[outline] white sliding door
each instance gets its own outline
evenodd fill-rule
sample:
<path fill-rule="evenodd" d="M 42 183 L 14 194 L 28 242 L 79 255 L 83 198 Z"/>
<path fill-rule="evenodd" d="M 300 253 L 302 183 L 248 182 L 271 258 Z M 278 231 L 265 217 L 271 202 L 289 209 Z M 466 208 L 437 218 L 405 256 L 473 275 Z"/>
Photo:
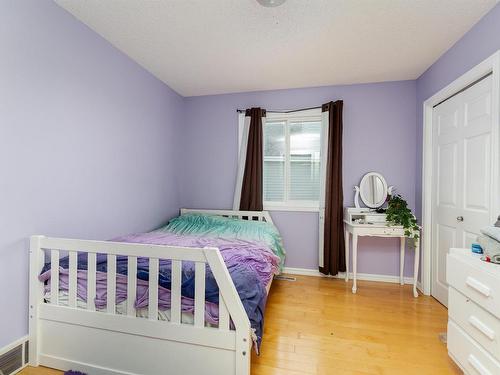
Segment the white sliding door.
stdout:
<path fill-rule="evenodd" d="M 450 247 L 470 247 L 471 243 L 475 242 L 480 228 L 489 225 L 495 214 L 492 210 L 493 179 L 492 160 L 492 132 L 493 126 L 492 103 L 492 77 L 488 76 L 464 91 L 436 106 L 433 111 L 433 174 L 432 251 L 432 295 L 447 307 L 448 299 L 448 287 L 446 281 L 446 255 Z"/>

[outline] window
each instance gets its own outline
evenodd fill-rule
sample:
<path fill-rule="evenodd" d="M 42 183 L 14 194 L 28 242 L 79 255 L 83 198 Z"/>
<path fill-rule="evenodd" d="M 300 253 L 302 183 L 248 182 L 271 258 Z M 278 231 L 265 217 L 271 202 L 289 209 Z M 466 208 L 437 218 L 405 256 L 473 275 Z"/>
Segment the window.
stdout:
<path fill-rule="evenodd" d="M 317 109 L 286 114 L 268 112 L 264 126 L 264 155 L 263 178 L 264 209 L 309 210 L 317 210 L 319 205 L 320 179 L 321 109 Z"/>

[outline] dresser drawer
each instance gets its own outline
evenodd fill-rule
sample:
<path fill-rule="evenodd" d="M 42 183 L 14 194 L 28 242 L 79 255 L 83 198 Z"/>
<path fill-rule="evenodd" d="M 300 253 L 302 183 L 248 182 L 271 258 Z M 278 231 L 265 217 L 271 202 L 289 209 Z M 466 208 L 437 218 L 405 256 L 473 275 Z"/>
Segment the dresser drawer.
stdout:
<path fill-rule="evenodd" d="M 449 317 L 463 329 L 468 334 L 476 341 L 480 344 L 491 354 L 496 358 L 500 360 L 500 320 L 485 310 L 468 298 L 450 286 L 449 291 L 448 309 Z"/>
<path fill-rule="evenodd" d="M 398 235 L 402 234 L 402 230 L 399 228 L 385 227 L 387 228 L 383 228 L 382 233 L 388 235 Z"/>
<path fill-rule="evenodd" d="M 495 375 L 500 374 L 500 363 L 489 354 L 477 343 L 471 338 L 460 328 L 452 321 L 448 321 L 448 351 L 464 370 L 468 374 Z"/>
<path fill-rule="evenodd" d="M 494 275 L 472 264 L 467 262 L 467 258 L 452 254 L 448 254 L 447 259 L 447 281 L 449 285 L 461 292 L 482 307 L 500 319 L 500 280 Z"/>

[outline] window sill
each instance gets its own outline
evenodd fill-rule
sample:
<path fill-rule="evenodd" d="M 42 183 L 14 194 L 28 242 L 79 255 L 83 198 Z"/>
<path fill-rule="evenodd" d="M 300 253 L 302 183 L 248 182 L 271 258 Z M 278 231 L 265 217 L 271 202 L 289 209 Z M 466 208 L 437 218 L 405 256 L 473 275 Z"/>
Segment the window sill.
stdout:
<path fill-rule="evenodd" d="M 263 210 L 268 211 L 278 211 L 297 212 L 319 212 L 319 207 L 311 206 L 284 206 L 268 204 L 264 204 Z"/>

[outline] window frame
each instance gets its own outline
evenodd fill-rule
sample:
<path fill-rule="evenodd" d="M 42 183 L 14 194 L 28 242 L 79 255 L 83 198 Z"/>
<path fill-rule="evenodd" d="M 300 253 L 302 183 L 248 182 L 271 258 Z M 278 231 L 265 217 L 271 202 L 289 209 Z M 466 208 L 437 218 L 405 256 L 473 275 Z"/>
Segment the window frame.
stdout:
<path fill-rule="evenodd" d="M 285 199 L 282 201 L 264 201 L 263 204 L 264 210 L 275 211 L 292 211 L 315 212 L 319 212 L 319 197 L 317 201 L 303 200 L 289 200 L 288 195 L 290 191 L 290 169 L 291 165 L 290 142 L 290 124 L 296 122 L 317 122 L 322 123 L 322 115 L 321 108 L 317 108 L 307 110 L 288 113 L 267 112 L 266 121 L 279 122 L 285 122 L 285 167 L 284 174 L 285 184 L 284 191 Z M 321 156 L 319 161 L 321 164 Z M 321 131 L 319 136 L 322 136 Z"/>

